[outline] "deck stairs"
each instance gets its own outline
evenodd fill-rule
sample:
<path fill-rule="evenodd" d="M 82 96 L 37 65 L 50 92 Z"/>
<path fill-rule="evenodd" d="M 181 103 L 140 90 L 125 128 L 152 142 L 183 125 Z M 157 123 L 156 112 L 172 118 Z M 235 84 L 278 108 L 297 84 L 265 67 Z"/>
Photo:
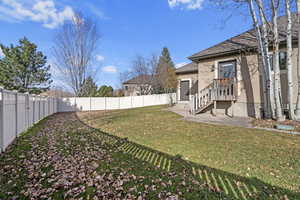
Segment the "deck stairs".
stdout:
<path fill-rule="evenodd" d="M 197 114 L 201 113 L 205 111 L 211 106 L 216 106 L 216 103 L 219 102 L 229 101 L 231 102 L 236 101 L 236 84 L 236 80 L 231 78 L 229 79 L 214 79 L 211 84 L 202 89 L 196 94 L 192 96 L 190 103 L 190 112 L 193 114 Z"/>

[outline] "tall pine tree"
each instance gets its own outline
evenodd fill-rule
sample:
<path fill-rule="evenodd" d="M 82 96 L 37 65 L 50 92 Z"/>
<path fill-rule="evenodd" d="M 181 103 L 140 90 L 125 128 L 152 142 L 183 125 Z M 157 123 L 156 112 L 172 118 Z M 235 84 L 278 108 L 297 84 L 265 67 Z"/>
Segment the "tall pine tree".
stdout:
<path fill-rule="evenodd" d="M 47 59 L 41 51 L 37 51 L 37 46 L 33 43 L 32 43 L 26 38 L 22 38 L 24 39 L 19 40 L 19 45 L 15 46 L 11 45 L 7 47 L 1 44 L 0 46 L 2 51 L 4 55 L 4 58 L 0 59 L 0 85 L 9 90 L 16 90 L 20 92 L 27 92 L 31 93 L 38 94 L 49 89 L 51 82 L 50 65 L 46 65 Z"/>
<path fill-rule="evenodd" d="M 92 97 L 96 96 L 97 90 L 97 86 L 92 77 L 90 75 L 84 82 L 84 84 L 82 86 L 78 95 L 80 97 Z"/>
<path fill-rule="evenodd" d="M 159 89 L 163 91 L 161 92 L 172 92 L 176 89 L 177 85 L 177 81 L 176 77 L 174 64 L 171 58 L 168 48 L 164 47 L 162 53 L 162 54 L 159 59 L 159 63 L 158 63 L 156 71 L 156 75 L 159 85 Z"/>
<path fill-rule="evenodd" d="M 102 85 L 104 86 L 101 86 L 97 92 L 97 95 L 95 96 L 102 97 L 112 97 L 113 95 L 113 88 L 110 86 Z"/>

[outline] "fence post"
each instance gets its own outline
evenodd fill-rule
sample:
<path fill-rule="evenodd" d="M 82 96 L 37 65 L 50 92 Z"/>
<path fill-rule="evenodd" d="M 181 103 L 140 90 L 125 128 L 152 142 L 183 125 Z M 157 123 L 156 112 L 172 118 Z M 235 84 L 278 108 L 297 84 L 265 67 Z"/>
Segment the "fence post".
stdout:
<path fill-rule="evenodd" d="M 43 119 L 45 117 L 46 113 L 46 104 L 45 97 L 43 97 Z"/>
<path fill-rule="evenodd" d="M 32 125 L 35 124 L 35 102 L 36 98 L 35 95 L 32 95 L 32 114 L 33 112 L 32 119 Z"/>
<path fill-rule="evenodd" d="M 51 115 L 51 97 L 47 97 L 48 109 L 47 116 Z"/>
<path fill-rule="evenodd" d="M 38 120 L 37 120 L 38 122 L 41 118 L 41 99 L 39 94 L 37 97 L 38 104 L 38 108 L 37 106 L 38 110 Z"/>
<path fill-rule="evenodd" d="M 61 102 L 59 100 L 60 98 L 55 97 L 55 102 L 57 103 L 54 103 L 54 107 L 57 107 L 54 109 L 57 109 L 53 112 L 56 113 L 59 111 L 59 107 Z"/>
<path fill-rule="evenodd" d="M 107 102 L 106 97 L 104 97 L 105 105 L 104 109 L 106 112 L 107 108 L 106 110 L 107 106 L 107 104 L 106 100 Z"/>
<path fill-rule="evenodd" d="M 0 153 L 4 151 L 4 110 L 3 112 L 4 108 L 4 96 L 3 91 L 4 93 L 3 87 L 0 87 L 1 98 L 0 105 Z"/>
<path fill-rule="evenodd" d="M 27 93 L 29 92 L 25 93 L 25 114 L 26 120 L 25 118 L 26 122 L 26 129 L 30 128 L 29 127 L 29 108 L 30 110 L 29 101 L 29 93 Z"/>
<path fill-rule="evenodd" d="M 18 94 L 16 90 L 12 91 L 14 92 L 15 98 L 15 134 L 17 138 L 18 135 Z"/>
<path fill-rule="evenodd" d="M 133 96 L 131 96 L 131 108 L 133 108 Z"/>

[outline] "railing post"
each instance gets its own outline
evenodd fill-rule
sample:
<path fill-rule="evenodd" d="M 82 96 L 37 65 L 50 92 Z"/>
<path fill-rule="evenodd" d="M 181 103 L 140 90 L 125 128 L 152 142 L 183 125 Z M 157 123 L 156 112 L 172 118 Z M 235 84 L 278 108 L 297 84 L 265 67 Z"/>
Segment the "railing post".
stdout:
<path fill-rule="evenodd" d="M 231 101 L 231 116 L 234 117 L 234 101 Z"/>
<path fill-rule="evenodd" d="M 191 114 L 194 114 L 194 106 L 195 108 L 194 101 L 194 95 L 191 95 L 191 99 L 189 103 L 190 104 L 189 107 L 190 105 L 190 110 Z"/>
<path fill-rule="evenodd" d="M 217 114 L 217 101 L 214 101 L 214 108 L 213 115 L 216 116 Z"/>
<path fill-rule="evenodd" d="M 195 97 L 196 95 L 195 102 L 196 106 L 195 110 L 197 110 L 199 108 L 198 101 L 198 93 L 196 93 Z"/>

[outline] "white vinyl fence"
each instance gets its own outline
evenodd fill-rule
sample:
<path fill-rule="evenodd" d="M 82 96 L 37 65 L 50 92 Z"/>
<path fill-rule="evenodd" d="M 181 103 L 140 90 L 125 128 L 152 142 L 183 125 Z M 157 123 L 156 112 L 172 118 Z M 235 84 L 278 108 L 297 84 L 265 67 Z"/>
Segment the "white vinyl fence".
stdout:
<path fill-rule="evenodd" d="M 111 110 L 126 109 L 142 107 L 168 104 L 171 102 L 176 104 L 176 93 L 170 94 L 149 95 L 139 96 L 117 97 L 79 97 L 67 98 L 59 99 L 58 108 L 59 112 L 87 111 L 106 110 Z"/>
<path fill-rule="evenodd" d="M 166 94 L 142 96 L 120 97 L 108 97 L 76 98 L 78 97 L 70 98 L 60 98 L 46 97 L 21 93 L 5 90 L 0 88 L 0 152 L 4 151 L 11 142 L 23 132 L 40 120 L 48 116 L 58 112 L 88 111 L 125 109 L 167 104 L 171 103 L 176 103 L 176 94 Z"/>
<path fill-rule="evenodd" d="M 33 95 L 4 90 L 5 89 L 0 89 L 0 152 L 5 150 L 8 145 L 21 133 L 25 131 L 34 124 L 40 120 L 59 111 L 56 109 L 58 108 L 57 99 L 50 97 L 44 97 L 36 95 Z"/>

